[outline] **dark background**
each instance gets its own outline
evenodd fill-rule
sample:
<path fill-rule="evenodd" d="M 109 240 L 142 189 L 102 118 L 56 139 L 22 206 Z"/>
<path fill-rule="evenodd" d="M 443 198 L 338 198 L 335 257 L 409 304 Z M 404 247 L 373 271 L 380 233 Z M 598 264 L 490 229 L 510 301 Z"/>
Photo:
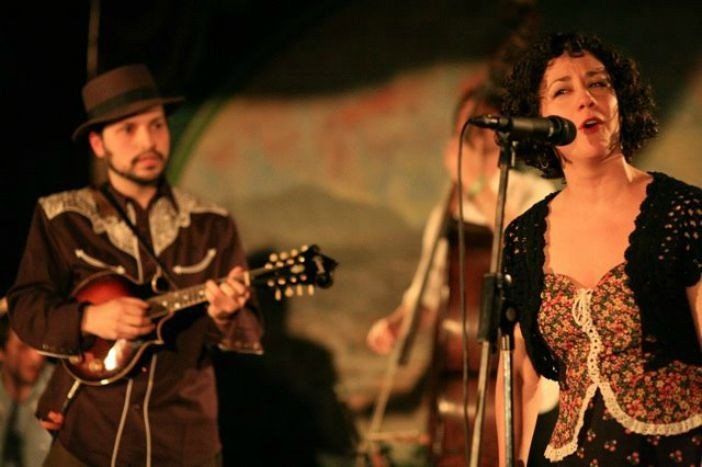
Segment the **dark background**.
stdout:
<path fill-rule="evenodd" d="M 102 1 L 98 68 L 103 71 L 126 63 L 145 62 L 151 67 L 165 93 L 184 94 L 188 99 L 185 114 L 213 92 L 231 92 L 246 85 L 249 92 L 285 95 L 329 93 L 383 79 L 400 71 L 446 59 L 460 60 L 489 54 L 505 36 L 516 2 L 424 0 L 407 2 L 332 0 L 284 2 L 260 0 Z M 80 89 L 86 78 L 86 54 L 89 2 L 85 1 L 28 3 L 6 7 L 0 18 L 2 69 L 0 76 L 5 115 L 5 149 L 2 159 L 2 232 L 5 240 L 0 259 L 0 294 L 12 284 L 36 197 L 89 183 L 89 156 L 84 144 L 73 144 L 69 136 L 83 118 Z M 682 83 L 699 61 L 702 5 L 685 2 L 596 0 L 584 3 L 551 0 L 536 2 L 544 31 L 576 29 L 598 33 L 636 58 L 655 89 L 662 119 L 667 118 Z M 277 81 L 256 87 L 256 73 L 274 57 L 305 38 L 307 31 L 320 27 L 336 14 L 347 17 L 336 44 L 314 44 L 306 61 L 290 64 L 290 72 Z M 176 145 L 180 127 L 175 127 L 174 138 Z"/>
<path fill-rule="evenodd" d="M 179 112 L 172 128 L 175 146 L 189 116 L 211 94 L 243 92 L 277 97 L 329 94 L 384 81 L 399 73 L 443 61 L 470 61 L 489 55 L 506 36 L 520 2 L 489 1 L 409 0 L 402 2 L 382 0 L 334 0 L 279 2 L 260 0 L 102 1 L 98 69 L 103 70 L 138 61 L 150 65 L 165 94 L 186 95 L 188 102 Z M 80 90 L 86 79 L 86 52 L 89 5 L 88 0 L 10 5 L 0 16 L 0 56 L 3 60 L 0 86 L 4 108 L 1 205 L 3 210 L 0 227 L 4 240 L 0 262 L 0 295 L 6 292 L 14 278 L 34 204 L 38 197 L 90 183 L 90 157 L 84 143 L 74 144 L 69 137 L 83 117 Z M 225 447 L 225 451 L 243 446 L 268 453 L 275 465 L 309 465 L 315 462 L 316 448 L 342 455 L 356 436 L 348 413 L 337 402 L 332 389 L 337 379 L 331 355 L 321 347 L 285 334 L 284 310 L 279 321 L 269 323 L 265 344 L 269 351 L 261 361 L 244 356 L 219 356 L 220 390 L 225 396 L 222 412 L 234 415 L 223 419 L 223 438 L 239 440 Z M 594 0 L 586 3 L 546 0 L 537 2 L 542 31 L 573 30 L 595 32 L 639 61 L 643 74 L 652 82 L 663 122 L 673 114 L 684 84 L 700 64 L 702 6 L 686 2 Z M 276 79 L 256 80 L 267 65 L 293 47 L 304 47 L 305 53 L 289 54 L 295 58 Z M 326 42 L 310 40 L 311 33 L 333 22 L 335 41 Z M 254 465 L 260 456 L 249 459 Z"/>

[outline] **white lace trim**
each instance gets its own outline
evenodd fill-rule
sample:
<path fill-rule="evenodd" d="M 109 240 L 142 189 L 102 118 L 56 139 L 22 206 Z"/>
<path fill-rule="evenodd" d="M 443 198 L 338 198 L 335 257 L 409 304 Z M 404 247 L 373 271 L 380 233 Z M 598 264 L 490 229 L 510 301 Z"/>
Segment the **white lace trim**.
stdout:
<path fill-rule="evenodd" d="M 619 404 L 614 393 L 611 388 L 610 384 L 606 382 L 601 382 L 600 389 L 605 405 L 612 416 L 626 428 L 633 432 L 644 435 L 675 435 L 683 433 L 702 425 L 702 413 L 694 414 L 687 419 L 676 422 L 664 424 L 659 424 L 647 422 L 643 422 L 632 417 L 625 412 Z"/>
<path fill-rule="evenodd" d="M 589 402 L 595 395 L 597 388 L 597 384 L 592 384 L 587 388 L 583 403 L 580 408 L 576 425 L 573 438 L 567 443 L 559 448 L 554 448 L 549 442 L 543 455 L 552 462 L 559 461 L 576 451 L 578 447 L 577 439 L 578 435 L 582 428 L 584 423 L 584 416 L 587 410 Z"/>
<path fill-rule="evenodd" d="M 588 335 L 590 342 L 590 347 L 588 352 L 587 363 L 588 372 L 593 382 L 587 389 L 585 396 L 580 408 L 576 426 L 570 441 L 564 445 L 558 448 L 553 448 L 549 442 L 544 454 L 546 458 L 553 462 L 560 460 L 576 451 L 578 446 L 577 441 L 578 435 L 584 424 L 584 416 L 590 401 L 595 396 L 599 381 L 599 370 L 597 362 L 602 346 L 599 336 L 592 325 L 592 319 L 590 313 L 590 305 L 592 297 L 592 290 L 583 288 L 578 290 L 571 309 L 573 317 L 577 325 Z"/>
<path fill-rule="evenodd" d="M 674 435 L 686 432 L 702 424 L 702 414 L 694 414 L 687 419 L 677 422 L 665 424 L 659 424 L 640 421 L 630 416 L 621 408 L 609 383 L 602 380 L 599 368 L 599 355 L 602 349 L 601 339 L 593 324 L 590 308 L 593 290 L 582 288 L 578 290 L 571 309 L 572 314 L 575 321 L 587 335 L 590 341 L 590 347 L 587 359 L 587 366 L 588 374 L 593 382 L 587 389 L 580 409 L 576 426 L 570 441 L 559 448 L 555 448 L 549 443 L 544 454 L 546 458 L 553 462 L 558 461 L 575 452 L 578 446 L 577 440 L 584 423 L 584 416 L 588 406 L 596 391 L 599 387 L 605 406 L 612 416 L 625 428 L 636 433 L 646 435 Z"/>

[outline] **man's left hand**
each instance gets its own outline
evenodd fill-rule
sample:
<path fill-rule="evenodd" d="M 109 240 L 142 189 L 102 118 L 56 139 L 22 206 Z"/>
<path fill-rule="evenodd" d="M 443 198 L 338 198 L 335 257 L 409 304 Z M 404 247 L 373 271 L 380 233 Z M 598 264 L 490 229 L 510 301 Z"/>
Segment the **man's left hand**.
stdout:
<path fill-rule="evenodd" d="M 229 319 L 238 311 L 245 306 L 250 297 L 250 289 L 244 282 L 245 270 L 238 266 L 230 271 L 225 281 L 218 285 L 213 280 L 207 281 L 205 288 L 205 293 L 209 302 L 208 313 L 216 322 L 221 322 Z"/>

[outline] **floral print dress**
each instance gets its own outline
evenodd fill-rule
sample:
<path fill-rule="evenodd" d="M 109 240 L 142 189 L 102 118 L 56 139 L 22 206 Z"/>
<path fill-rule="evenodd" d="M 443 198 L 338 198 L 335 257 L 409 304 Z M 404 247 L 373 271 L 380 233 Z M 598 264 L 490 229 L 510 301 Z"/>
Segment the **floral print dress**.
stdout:
<path fill-rule="evenodd" d="M 644 370 L 645 355 L 642 350 L 640 315 L 631 290 L 628 285 L 624 262 L 608 271 L 592 289 L 580 288 L 569 276 L 545 273 L 541 307 L 538 316 L 539 330 L 552 351 L 565 365 L 565 374 L 560 383 L 558 419 L 545 453 L 546 458 L 561 465 L 609 466 L 644 465 L 680 465 L 700 467 L 702 459 L 702 367 L 675 361 L 666 366 L 653 370 Z"/>

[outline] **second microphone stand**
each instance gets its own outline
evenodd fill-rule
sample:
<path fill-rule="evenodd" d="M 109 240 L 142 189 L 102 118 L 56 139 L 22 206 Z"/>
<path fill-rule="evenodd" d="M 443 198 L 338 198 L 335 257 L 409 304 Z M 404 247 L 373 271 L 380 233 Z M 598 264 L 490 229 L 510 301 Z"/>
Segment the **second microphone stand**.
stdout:
<path fill-rule="evenodd" d="M 516 143 L 508 133 L 499 132 L 498 138 L 501 147 L 499 160 L 500 176 L 495 217 L 495 224 L 491 257 L 490 272 L 485 275 L 482 291 L 478 338 L 481 343 L 481 353 L 476 403 L 476 408 L 469 462 L 470 467 L 475 467 L 479 465 L 482 436 L 485 414 L 485 405 L 491 352 L 497 342 L 499 329 L 499 347 L 502 360 L 504 402 L 505 466 L 514 467 L 514 452 L 512 390 L 512 370 L 513 332 L 517 317 L 515 310 L 507 305 L 505 293 L 511 279 L 502 273 L 504 219 L 506 196 L 510 169 L 514 168 Z"/>

